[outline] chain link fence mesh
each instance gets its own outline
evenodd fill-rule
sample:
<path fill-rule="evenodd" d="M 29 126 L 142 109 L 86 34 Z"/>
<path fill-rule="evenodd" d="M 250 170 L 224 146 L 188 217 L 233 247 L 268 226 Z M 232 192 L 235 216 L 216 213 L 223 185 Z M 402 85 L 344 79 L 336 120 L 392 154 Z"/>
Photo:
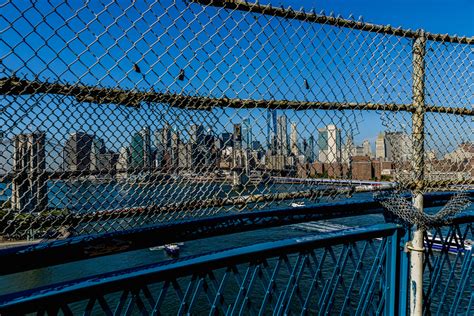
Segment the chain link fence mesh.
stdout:
<path fill-rule="evenodd" d="M 199 1 L 90 2 L 86 4 L 46 2 L 40 6 L 18 1 L 7 1 L 0 5 L 0 141 L 0 234 L 3 239 L 49 239 L 89 233 L 121 230 L 156 223 L 235 212 L 282 207 L 293 207 L 346 197 L 360 192 L 388 190 L 407 191 L 467 190 L 472 187 L 473 162 L 472 111 L 473 81 L 472 77 L 473 39 L 426 33 L 423 61 L 423 108 L 414 106 L 414 70 L 413 43 L 423 33 L 306 12 L 234 1 Z M 424 119 L 423 158 L 414 149 L 412 119 L 419 109 Z M 421 164 L 422 176 L 414 173 Z"/>

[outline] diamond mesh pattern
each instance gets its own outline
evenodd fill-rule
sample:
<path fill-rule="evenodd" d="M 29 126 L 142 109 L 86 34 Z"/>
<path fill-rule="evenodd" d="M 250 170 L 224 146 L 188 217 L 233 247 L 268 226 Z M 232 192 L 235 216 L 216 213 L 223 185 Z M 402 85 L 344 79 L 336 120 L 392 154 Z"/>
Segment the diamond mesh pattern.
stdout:
<path fill-rule="evenodd" d="M 81 234 L 119 230 L 156 223 L 225 213 L 286 206 L 299 202 L 313 203 L 347 196 L 355 192 L 392 189 L 425 191 L 463 189 L 472 185 L 473 145 L 471 124 L 473 85 L 469 70 L 472 66 L 472 39 L 428 34 L 424 57 L 424 153 L 413 152 L 412 117 L 415 111 L 413 96 L 413 41 L 422 33 L 293 10 L 224 1 L 166 1 L 124 3 L 102 1 L 88 4 L 48 3 L 38 6 L 24 2 L 7 2 L 0 6 L 0 99 L 0 187 L 1 191 L 0 234 L 4 239 L 52 239 Z M 415 173 L 414 164 L 422 164 L 423 180 Z M 376 142 L 379 131 L 385 134 Z"/>

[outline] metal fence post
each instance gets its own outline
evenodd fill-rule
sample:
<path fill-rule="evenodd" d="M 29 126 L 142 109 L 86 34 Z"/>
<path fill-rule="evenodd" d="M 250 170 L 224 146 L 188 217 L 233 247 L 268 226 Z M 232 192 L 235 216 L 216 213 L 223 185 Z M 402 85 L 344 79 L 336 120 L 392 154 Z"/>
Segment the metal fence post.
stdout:
<path fill-rule="evenodd" d="M 425 60 L 424 60 L 426 44 L 426 38 L 424 32 L 420 31 L 414 42 L 413 49 L 413 104 L 415 111 L 412 116 L 413 161 L 414 182 L 415 186 L 413 198 L 414 207 L 421 212 L 423 212 L 423 198 L 424 174 L 424 124 L 425 84 Z M 411 315 L 422 315 L 423 307 L 423 245 L 423 230 L 417 225 L 409 248 L 411 252 L 410 259 L 410 307 Z"/>

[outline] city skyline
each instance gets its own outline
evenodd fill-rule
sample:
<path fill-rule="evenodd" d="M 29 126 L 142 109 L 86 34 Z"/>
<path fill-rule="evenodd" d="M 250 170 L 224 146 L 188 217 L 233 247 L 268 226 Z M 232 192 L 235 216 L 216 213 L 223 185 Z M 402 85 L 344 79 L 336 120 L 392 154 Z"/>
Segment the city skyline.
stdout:
<path fill-rule="evenodd" d="M 78 154 L 86 158 L 77 164 L 78 171 L 88 169 L 80 164 L 94 167 L 94 163 L 99 165 L 105 162 L 91 162 L 94 157 L 102 156 L 116 164 L 123 147 L 132 148 L 133 138 L 145 129 L 148 129 L 149 146 L 148 152 L 154 151 L 156 155 L 160 156 L 159 142 L 157 137 L 166 137 L 169 147 L 174 136 L 174 143 L 186 144 L 195 137 L 202 138 L 205 134 L 206 126 L 193 124 L 189 131 L 184 130 L 180 133 L 170 123 L 166 122 L 161 127 L 153 130 L 149 127 L 144 127 L 130 137 L 131 141 L 122 143 L 118 146 L 109 146 L 103 138 L 96 135 L 78 131 L 70 133 L 64 144 L 65 152 L 62 163 L 56 163 L 56 165 L 62 164 L 66 165 L 71 164 L 68 160 L 74 159 L 67 155 L 67 148 L 74 148 L 74 144 L 67 145 L 75 135 L 84 135 L 88 136 L 80 141 L 85 142 L 80 147 L 87 148 L 88 154 Z M 296 157 L 292 139 L 296 135 L 296 151 L 304 155 L 308 161 L 326 161 L 320 157 L 320 144 L 315 141 L 315 137 L 312 133 L 307 137 L 302 137 L 296 123 L 287 119 L 286 115 L 275 116 L 277 120 L 277 134 L 275 138 L 275 148 L 268 147 L 266 143 L 267 136 L 263 134 L 264 143 L 253 139 L 254 134 L 251 121 L 248 117 L 243 119 L 240 124 L 234 124 L 234 128 L 238 125 L 240 129 L 240 143 L 242 147 L 245 143 L 244 134 L 251 140 L 250 146 L 244 146 L 243 149 L 271 149 L 278 154 L 287 153 L 284 155 L 292 154 Z M 357 142 L 353 142 L 353 136 L 349 135 L 345 138 L 346 142 L 342 139 L 340 129 L 337 137 L 344 141 L 337 140 L 340 144 L 336 147 L 336 156 L 328 160 L 347 162 L 347 156 L 344 152 L 347 146 L 347 140 L 351 140 L 353 148 L 348 151 L 353 156 L 367 155 L 376 158 L 380 157 L 379 150 L 377 146 L 380 136 L 391 137 L 391 135 L 403 135 L 404 139 L 399 141 L 407 145 L 396 144 L 395 147 L 411 148 L 411 136 L 405 132 L 399 131 L 394 132 L 384 131 L 379 132 L 374 143 L 365 138 L 358 146 Z M 225 146 L 226 142 L 232 148 L 234 139 L 233 132 L 216 133 L 211 129 L 207 130 Z M 407 161 L 410 155 L 409 150 L 394 158 L 390 145 L 385 139 L 384 144 L 385 157 L 391 160 Z M 443 157 L 458 147 L 453 147 L 451 151 L 443 153 L 435 150 L 426 150 L 436 157 Z M 46 147 L 50 147 L 48 138 L 46 135 Z M 318 139 L 321 132 L 325 127 L 318 129 Z M 8 161 L 3 161 L 1 165 L 9 165 Z M 249 126 L 244 133 L 244 124 Z M 149 161 L 149 166 L 153 165 L 155 161 Z M 391 141 L 392 147 L 398 140 Z M 194 137 L 192 128 L 200 129 L 194 132 Z M 54 147 L 46 152 L 55 151 Z M 90 155 L 95 149 L 96 155 Z M 129 150 L 132 155 L 136 155 L 133 151 Z M 313 144 L 311 151 L 311 139 Z M 58 142 L 56 147 L 62 144 Z M 458 145 L 470 142 L 462 142 Z M 174 158 L 178 154 L 174 152 Z M 8 160 L 4 156 L 2 160 Z M 157 136 L 161 133 L 166 135 Z M 8 152 L 4 147 L 3 151 Z M 46 160 L 51 160 L 51 156 Z M 150 153 L 146 155 L 151 157 Z"/>

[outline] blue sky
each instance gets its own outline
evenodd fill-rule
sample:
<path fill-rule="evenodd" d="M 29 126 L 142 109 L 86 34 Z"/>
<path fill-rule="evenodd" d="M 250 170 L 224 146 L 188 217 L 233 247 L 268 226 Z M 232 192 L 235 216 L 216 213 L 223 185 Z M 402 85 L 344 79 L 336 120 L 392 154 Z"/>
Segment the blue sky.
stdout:
<path fill-rule="evenodd" d="M 277 1 L 268 1 L 262 0 L 261 3 L 271 3 L 276 5 L 285 4 L 290 5 L 296 9 L 301 7 L 308 8 L 313 7 L 317 13 L 323 9 L 327 15 L 332 11 L 336 14 L 340 14 L 347 18 L 351 13 L 356 18 L 363 16 L 364 20 L 370 22 L 380 24 L 389 24 L 395 27 L 401 26 L 405 28 L 417 29 L 421 28 L 429 32 L 436 33 L 445 33 L 462 35 L 467 36 L 474 36 L 474 1 L 468 0 L 385 0 L 381 1 L 373 0 L 335 0 L 299 1 L 295 0 Z"/>
<path fill-rule="evenodd" d="M 33 78 L 37 74 L 40 78 L 130 89 L 149 89 L 206 96 L 269 99 L 395 103 L 411 103 L 411 41 L 336 28 L 235 12 L 230 15 L 225 11 L 193 4 L 188 7 L 180 0 L 174 5 L 169 1 L 130 4 L 123 0 L 119 6 L 111 1 L 91 1 L 87 7 L 80 1 L 73 1 L 68 5 L 58 1 L 40 1 L 34 6 L 25 1 L 14 1 L 0 8 L 0 29 L 4 33 L 0 39 L 0 77 L 7 76 L 13 71 L 21 77 Z M 230 131 L 234 124 L 249 116 L 253 118 L 253 133 L 261 140 L 266 139 L 265 111 L 227 110 L 216 109 L 212 112 L 182 111 L 159 105 L 145 105 L 137 110 L 117 106 L 79 103 L 70 98 L 37 96 L 1 99 L 0 122 L 7 136 L 31 129 L 45 129 L 61 143 L 72 132 L 79 130 L 90 131 L 106 139 L 108 146 L 117 149 L 129 142 L 131 135 L 146 125 L 155 130 L 169 120 L 185 138 L 190 124 L 203 124 L 217 132 Z M 351 1 L 334 0 L 330 1 L 271 1 L 274 5 L 283 4 L 335 13 L 347 17 L 352 13 L 357 18 L 362 14 L 365 21 L 414 29 L 423 28 L 429 32 L 474 35 L 473 1 Z M 408 128 L 411 121 L 410 116 L 372 113 L 325 111 L 285 111 L 290 121 L 297 121 L 301 137 L 308 137 L 326 124 L 334 123 L 343 129 L 343 135 L 354 134 L 356 144 L 367 138 L 373 142 L 380 130 Z M 466 56 L 465 47 L 434 45 L 426 66 L 437 70 L 427 74 L 427 89 L 444 85 L 442 95 L 437 88 L 427 98 L 428 103 L 467 107 L 472 101 L 465 97 L 472 92 L 472 78 L 465 72 L 466 60 L 454 58 L 459 55 Z M 177 75 L 181 69 L 185 69 L 186 79 L 179 82 Z M 438 65 L 439 56 L 451 66 Z M 132 71 L 135 63 L 140 66 L 142 73 Z M 304 87 L 304 80 L 308 81 L 310 89 Z"/>

